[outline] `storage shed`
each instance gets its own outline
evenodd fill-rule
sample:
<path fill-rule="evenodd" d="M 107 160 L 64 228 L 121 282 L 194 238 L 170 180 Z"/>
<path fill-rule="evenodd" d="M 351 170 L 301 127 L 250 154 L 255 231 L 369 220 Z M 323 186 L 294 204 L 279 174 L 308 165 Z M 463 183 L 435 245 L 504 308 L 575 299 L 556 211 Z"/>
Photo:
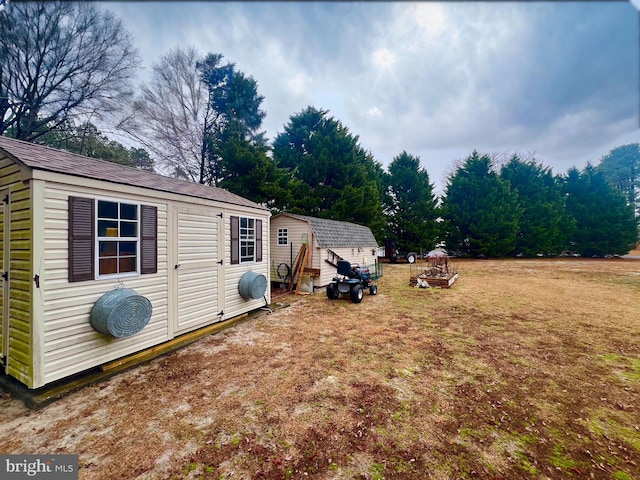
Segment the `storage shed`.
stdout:
<path fill-rule="evenodd" d="M 191 331 L 261 308 L 270 302 L 268 245 L 270 212 L 266 208 L 226 191 L 0 136 L 0 273 L 0 356 L 4 372 L 32 389 L 163 343 Z"/>
<path fill-rule="evenodd" d="M 376 239 L 369 227 L 348 222 L 325 219 L 289 213 L 281 213 L 271 218 L 271 242 L 270 246 L 271 264 L 271 277 L 274 282 L 282 281 L 287 273 L 291 274 L 303 244 L 309 245 L 303 272 L 303 287 L 308 291 L 328 285 L 336 274 L 337 261 L 341 259 L 364 266 L 373 266 L 376 260 L 378 247 Z"/>

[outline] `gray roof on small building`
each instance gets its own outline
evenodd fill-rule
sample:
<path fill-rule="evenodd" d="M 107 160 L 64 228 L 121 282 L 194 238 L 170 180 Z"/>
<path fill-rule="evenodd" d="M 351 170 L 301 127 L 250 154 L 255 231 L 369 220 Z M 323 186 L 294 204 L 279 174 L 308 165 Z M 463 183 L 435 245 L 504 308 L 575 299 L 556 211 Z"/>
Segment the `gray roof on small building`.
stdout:
<path fill-rule="evenodd" d="M 227 191 L 223 189 L 169 177 L 102 160 L 96 159 L 10 138 L 5 136 L 0 136 L 0 150 L 6 153 L 10 157 L 31 169 L 47 171 L 98 180 L 144 188 L 162 192 L 168 192 L 243 206 L 262 209 L 266 208 L 245 198 Z"/>
<path fill-rule="evenodd" d="M 296 214 L 282 213 L 277 216 L 284 215 L 308 222 L 313 233 L 318 243 L 321 248 L 356 247 L 368 247 L 377 246 L 378 244 L 370 228 L 368 227 L 348 222 L 325 219 Z"/>

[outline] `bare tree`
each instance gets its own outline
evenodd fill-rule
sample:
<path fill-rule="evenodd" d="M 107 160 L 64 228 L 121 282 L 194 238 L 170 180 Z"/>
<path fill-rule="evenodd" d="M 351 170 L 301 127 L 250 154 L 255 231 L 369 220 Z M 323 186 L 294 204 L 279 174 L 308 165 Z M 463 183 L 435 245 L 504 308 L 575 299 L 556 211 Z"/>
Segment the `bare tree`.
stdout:
<path fill-rule="evenodd" d="M 202 81 L 198 65 L 200 58 L 197 51 L 192 47 L 185 50 L 177 48 L 160 57 L 159 63 L 153 63 L 150 84 L 142 86 L 140 98 L 134 102 L 133 109 L 129 116 L 120 123 L 119 128 L 141 144 L 155 156 L 161 165 L 173 175 L 202 183 L 204 161 L 206 154 L 206 133 L 210 128 L 212 120 L 208 89 Z"/>
<path fill-rule="evenodd" d="M 111 13 L 98 9 L 94 4 L 59 1 L 13 2 L 0 13 L 0 134 L 7 133 L 16 138 L 31 141 L 66 122 L 83 121 L 92 116 L 100 118 L 106 113 L 112 113 L 132 95 L 131 81 L 139 64 L 138 52 L 133 48 L 130 35 L 124 28 L 123 23 Z"/>

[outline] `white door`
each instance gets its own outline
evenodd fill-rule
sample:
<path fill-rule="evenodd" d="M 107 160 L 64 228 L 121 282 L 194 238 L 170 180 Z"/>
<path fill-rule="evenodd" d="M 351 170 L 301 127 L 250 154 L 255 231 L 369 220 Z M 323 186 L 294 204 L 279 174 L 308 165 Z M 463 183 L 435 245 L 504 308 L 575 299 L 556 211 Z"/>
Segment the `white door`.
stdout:
<path fill-rule="evenodd" d="M 4 364 L 5 372 L 8 364 L 7 360 L 9 341 L 9 273 L 10 233 L 10 194 L 8 189 L 0 190 L 0 201 L 2 202 L 0 206 L 0 358 Z"/>
<path fill-rule="evenodd" d="M 174 334 L 181 334 L 215 322 L 221 318 L 218 306 L 218 225 L 220 219 L 214 212 L 192 208 L 178 208 L 176 209 L 177 229 L 177 263 L 173 266 L 177 276 L 177 317 L 174 329 Z"/>

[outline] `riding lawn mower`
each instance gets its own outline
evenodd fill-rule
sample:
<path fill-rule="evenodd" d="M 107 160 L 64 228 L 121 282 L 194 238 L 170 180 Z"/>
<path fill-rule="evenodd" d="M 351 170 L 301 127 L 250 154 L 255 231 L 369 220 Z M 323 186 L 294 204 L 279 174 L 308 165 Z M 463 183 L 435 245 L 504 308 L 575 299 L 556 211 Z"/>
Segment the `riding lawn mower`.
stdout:
<path fill-rule="evenodd" d="M 332 300 L 338 299 L 342 295 L 349 294 L 353 303 L 360 303 L 364 296 L 364 290 L 369 288 L 369 295 L 377 295 L 377 286 L 372 282 L 370 273 L 368 267 L 361 267 L 354 265 L 347 261 L 341 260 L 337 264 L 337 270 L 338 276 L 334 277 L 332 281 L 326 288 L 327 297 Z"/>

